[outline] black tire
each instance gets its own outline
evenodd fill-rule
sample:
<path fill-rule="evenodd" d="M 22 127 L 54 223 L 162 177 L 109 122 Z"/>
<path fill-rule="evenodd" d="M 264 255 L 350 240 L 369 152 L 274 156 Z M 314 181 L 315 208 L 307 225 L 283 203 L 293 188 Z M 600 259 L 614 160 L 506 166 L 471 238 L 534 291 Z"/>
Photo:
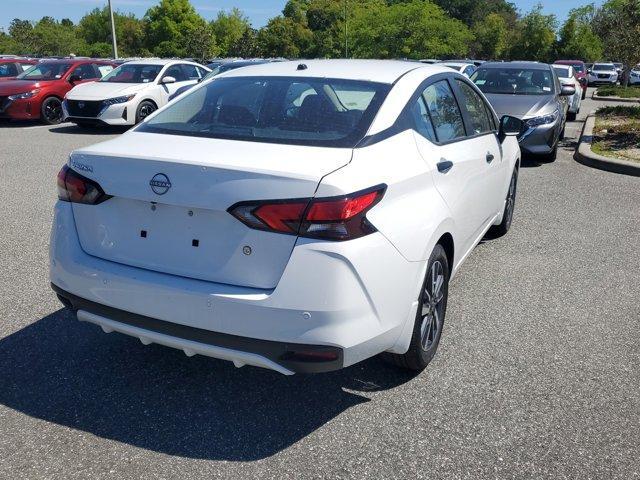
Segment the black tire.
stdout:
<path fill-rule="evenodd" d="M 557 142 L 555 146 L 553 149 L 550 153 L 545 155 L 541 155 L 542 160 L 549 163 L 554 162 L 557 158 L 558 150 L 558 146 Z"/>
<path fill-rule="evenodd" d="M 566 123 L 562 125 L 562 129 L 559 135 L 558 141 L 563 140 L 564 140 L 565 136 Z M 557 150 L 557 146 L 556 144 L 556 148 Z"/>
<path fill-rule="evenodd" d="M 157 106 L 151 101 L 145 100 L 140 103 L 136 111 L 136 115 L 135 120 L 136 124 L 140 122 L 145 118 L 156 110 L 157 110 Z"/>
<path fill-rule="evenodd" d="M 582 94 L 582 100 L 585 100 L 587 96 L 587 89 L 583 89 Z"/>
<path fill-rule="evenodd" d="M 59 124 L 62 120 L 63 113 L 62 108 L 62 104 L 61 100 L 55 97 L 48 97 L 42 102 L 41 109 L 41 118 L 42 122 L 50 125 L 54 125 Z"/>
<path fill-rule="evenodd" d="M 436 245 L 428 261 L 426 274 L 419 297 L 419 304 L 416 316 L 410 345 L 408 351 L 403 354 L 397 354 L 385 353 L 383 358 L 392 364 L 408 370 L 421 371 L 431 362 L 438 348 L 444 324 L 448 296 L 449 272 L 448 260 L 444 248 L 440 245 Z M 434 297 L 434 288 L 439 293 Z M 438 289 L 434 284 L 440 285 Z"/>
<path fill-rule="evenodd" d="M 509 187 L 506 198 L 502 221 L 500 225 L 492 225 L 487 233 L 487 238 L 496 238 L 504 236 L 509 230 L 512 222 L 517 191 L 518 169 L 515 168 L 511 178 Z"/>
<path fill-rule="evenodd" d="M 567 116 L 567 120 L 570 121 L 575 121 L 577 116 L 577 111 L 576 113 L 568 112 Z M 563 138 L 564 136 L 564 129 L 563 131 Z"/>

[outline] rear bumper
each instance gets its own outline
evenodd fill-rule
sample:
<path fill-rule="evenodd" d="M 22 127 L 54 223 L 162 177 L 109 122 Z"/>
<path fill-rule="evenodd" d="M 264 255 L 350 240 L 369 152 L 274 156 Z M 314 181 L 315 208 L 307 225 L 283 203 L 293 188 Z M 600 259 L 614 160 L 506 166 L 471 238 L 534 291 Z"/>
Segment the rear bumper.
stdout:
<path fill-rule="evenodd" d="M 99 325 L 107 333 L 115 331 L 139 338 L 143 344 L 156 343 L 183 350 L 188 356 L 199 354 L 232 361 L 238 367 L 248 364 L 271 369 L 287 375 L 295 373 L 316 373 L 330 371 L 343 368 L 343 352 L 340 348 L 328 346 L 296 344 L 263 340 L 220 333 L 164 321 L 128 312 L 81 298 L 51 284 L 62 303 L 77 312 L 78 319 Z M 308 361 L 294 360 L 302 356 Z"/>
<path fill-rule="evenodd" d="M 403 329 L 408 322 L 413 322 L 425 263 L 406 261 L 381 233 L 376 233 L 348 242 L 299 241 L 275 289 L 261 289 L 229 285 L 182 277 L 115 263 L 86 254 L 81 248 L 70 203 L 57 202 L 50 244 L 50 278 L 55 290 L 75 309 L 80 311 L 79 317 L 117 331 L 178 348 L 219 358 L 275 369 L 274 364 L 291 371 L 325 371 L 351 365 L 384 351 L 403 353 L 408 347 L 411 329 Z M 315 362 L 311 365 L 294 365 L 281 358 L 292 349 L 286 345 L 300 345 L 314 349 L 330 348 L 340 353 L 339 361 Z M 191 332 L 207 332 L 209 340 L 198 345 L 184 346 L 192 337 L 170 332 L 184 328 Z M 260 355 L 263 342 L 278 345 L 261 356 L 269 362 L 247 359 L 245 354 Z M 251 346 L 243 348 L 244 343 L 227 343 L 230 337 L 241 338 Z M 151 339 L 153 335 L 164 335 L 158 339 Z M 132 319 L 143 321 L 131 325 Z M 130 328 L 143 328 L 144 333 Z M 235 352 L 233 357 L 225 349 Z M 166 331 L 167 323 L 173 327 Z"/>

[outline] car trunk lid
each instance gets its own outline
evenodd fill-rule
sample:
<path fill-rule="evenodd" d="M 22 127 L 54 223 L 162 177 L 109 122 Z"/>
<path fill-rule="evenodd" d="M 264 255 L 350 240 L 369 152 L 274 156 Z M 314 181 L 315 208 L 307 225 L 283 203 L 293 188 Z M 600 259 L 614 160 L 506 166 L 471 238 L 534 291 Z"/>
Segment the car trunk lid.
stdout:
<path fill-rule="evenodd" d="M 146 133 L 131 132 L 116 139 L 74 152 L 69 165 L 83 175 L 99 183 L 110 199 L 97 205 L 72 204 L 81 246 L 86 253 L 108 260 L 146 269 L 203 280 L 266 289 L 274 288 L 283 272 L 295 243 L 297 236 L 250 229 L 226 211 L 229 207 L 240 201 L 303 198 L 312 197 L 323 176 L 347 164 L 351 158 L 351 149 L 327 148 L 248 142 Z"/>

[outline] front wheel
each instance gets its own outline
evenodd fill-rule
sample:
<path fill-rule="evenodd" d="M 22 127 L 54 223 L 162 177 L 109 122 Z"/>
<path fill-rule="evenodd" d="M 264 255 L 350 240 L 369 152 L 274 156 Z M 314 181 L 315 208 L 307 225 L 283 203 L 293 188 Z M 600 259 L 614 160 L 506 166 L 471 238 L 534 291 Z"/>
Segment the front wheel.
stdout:
<path fill-rule="evenodd" d="M 505 235 L 509 230 L 512 222 L 515 205 L 517 187 L 518 171 L 516 167 L 513 173 L 510 182 L 505 202 L 505 205 L 503 213 L 502 222 L 498 225 L 493 225 L 486 234 L 490 238 L 497 238 Z"/>
<path fill-rule="evenodd" d="M 390 362 L 403 368 L 416 371 L 421 371 L 428 365 L 433 358 L 437 350 L 442 333 L 445 318 L 448 296 L 449 274 L 449 264 L 444 248 L 440 245 L 436 245 L 428 261 L 425 279 L 422 286 L 410 345 L 408 351 L 403 354 L 396 354 L 386 353 L 384 357 Z"/>
<path fill-rule="evenodd" d="M 47 97 L 43 102 L 41 108 L 41 118 L 44 123 L 51 125 L 59 124 L 62 120 L 63 113 L 62 108 L 62 103 L 58 98 L 54 97 Z"/>
<path fill-rule="evenodd" d="M 154 112 L 157 108 L 155 104 L 149 101 L 145 100 L 140 103 L 137 109 L 136 113 L 135 122 L 136 124 L 144 120 L 148 116 Z"/>

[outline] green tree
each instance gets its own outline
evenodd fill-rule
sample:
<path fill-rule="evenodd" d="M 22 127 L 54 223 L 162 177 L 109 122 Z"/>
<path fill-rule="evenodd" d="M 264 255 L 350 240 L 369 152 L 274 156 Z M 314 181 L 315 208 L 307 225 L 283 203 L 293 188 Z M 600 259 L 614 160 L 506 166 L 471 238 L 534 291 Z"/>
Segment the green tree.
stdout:
<path fill-rule="evenodd" d="M 559 33 L 558 50 L 558 55 L 563 58 L 577 58 L 586 61 L 596 61 L 602 57 L 603 53 L 603 47 L 601 39 L 595 32 L 593 28 L 593 21 L 597 11 L 594 4 L 590 4 L 576 9 L 571 10 L 567 19 L 561 28 Z"/>
<path fill-rule="evenodd" d="M 503 59 L 508 52 L 509 32 L 509 27 L 507 21 L 503 15 L 496 13 L 491 13 L 482 20 L 474 24 L 472 31 L 475 37 L 475 41 L 473 47 L 473 52 L 476 57 L 487 59 Z"/>
<path fill-rule="evenodd" d="M 32 33 L 33 43 L 33 54 L 45 56 L 67 55 L 71 54 L 82 55 L 86 54 L 87 50 L 87 44 L 81 39 L 76 36 L 76 27 L 68 20 L 59 22 L 51 17 L 45 16 L 33 25 Z"/>
<path fill-rule="evenodd" d="M 33 26 L 31 22 L 27 20 L 23 20 L 16 18 L 10 22 L 8 32 L 14 43 L 16 49 L 11 53 L 20 54 L 34 54 L 36 49 L 36 39 L 33 30 Z"/>
<path fill-rule="evenodd" d="M 515 5 L 504 0 L 434 0 L 434 2 L 442 8 L 446 13 L 452 17 L 460 20 L 469 26 L 471 26 L 482 20 L 488 15 L 494 13 L 499 13 L 505 18 L 510 17 L 515 20 L 517 13 Z"/>
<path fill-rule="evenodd" d="M 146 30 L 146 41 L 147 47 L 154 55 L 166 57 L 185 57 L 196 52 L 199 56 L 205 53 L 203 49 L 208 48 L 209 52 L 206 56 L 211 56 L 216 54 L 215 41 L 212 30 L 208 24 L 195 10 L 189 0 L 161 0 L 159 4 L 149 9 L 145 14 Z M 197 39 L 198 47 L 193 47 L 192 43 L 196 40 L 194 35 L 204 35 L 205 39 Z"/>
<path fill-rule="evenodd" d="M 599 12 L 594 16 L 594 28 L 602 40 L 605 55 L 609 58 L 622 62 L 625 66 L 624 85 L 628 85 L 629 72 L 636 65 L 640 63 L 640 0 L 609 0 L 604 4 Z"/>
<path fill-rule="evenodd" d="M 220 12 L 215 20 L 211 22 L 211 26 L 222 55 L 231 56 L 231 51 L 240 49 L 239 42 L 242 40 L 246 32 L 252 28 L 248 18 L 244 15 L 242 11 L 237 8 L 233 8 L 230 13 Z"/>
<path fill-rule="evenodd" d="M 468 27 L 461 22 L 448 16 L 441 8 L 427 0 L 413 0 L 389 5 L 378 3 L 365 5 L 355 10 L 349 29 L 349 41 L 354 56 L 365 58 L 410 58 L 463 56 L 467 54 L 474 37 Z"/>
<path fill-rule="evenodd" d="M 231 57 L 242 57 L 244 58 L 257 57 L 261 55 L 261 51 L 258 42 L 258 31 L 252 28 L 248 28 L 243 34 L 242 38 L 237 42 L 231 46 L 227 53 Z"/>
<path fill-rule="evenodd" d="M 282 16 L 278 16 L 271 19 L 265 27 L 258 32 L 258 43 L 263 55 L 267 57 L 277 57 L 298 58 L 304 55 L 309 48 L 313 34 L 306 25 L 295 21 L 290 18 Z"/>
<path fill-rule="evenodd" d="M 516 29 L 511 40 L 511 50 L 510 54 L 511 58 L 518 60 L 534 60 L 546 62 L 551 60 L 554 55 L 554 50 L 556 42 L 556 37 L 557 21 L 555 15 L 546 15 L 542 12 L 543 6 L 540 3 L 527 14 L 516 22 Z"/>
<path fill-rule="evenodd" d="M 108 7 L 100 8 L 95 8 L 80 19 L 78 26 L 78 35 L 88 44 L 93 56 L 112 56 L 112 37 L 110 17 Z M 114 18 L 118 48 L 120 56 L 136 56 L 145 54 L 144 41 L 144 24 L 132 14 L 125 14 L 115 11 Z"/>

